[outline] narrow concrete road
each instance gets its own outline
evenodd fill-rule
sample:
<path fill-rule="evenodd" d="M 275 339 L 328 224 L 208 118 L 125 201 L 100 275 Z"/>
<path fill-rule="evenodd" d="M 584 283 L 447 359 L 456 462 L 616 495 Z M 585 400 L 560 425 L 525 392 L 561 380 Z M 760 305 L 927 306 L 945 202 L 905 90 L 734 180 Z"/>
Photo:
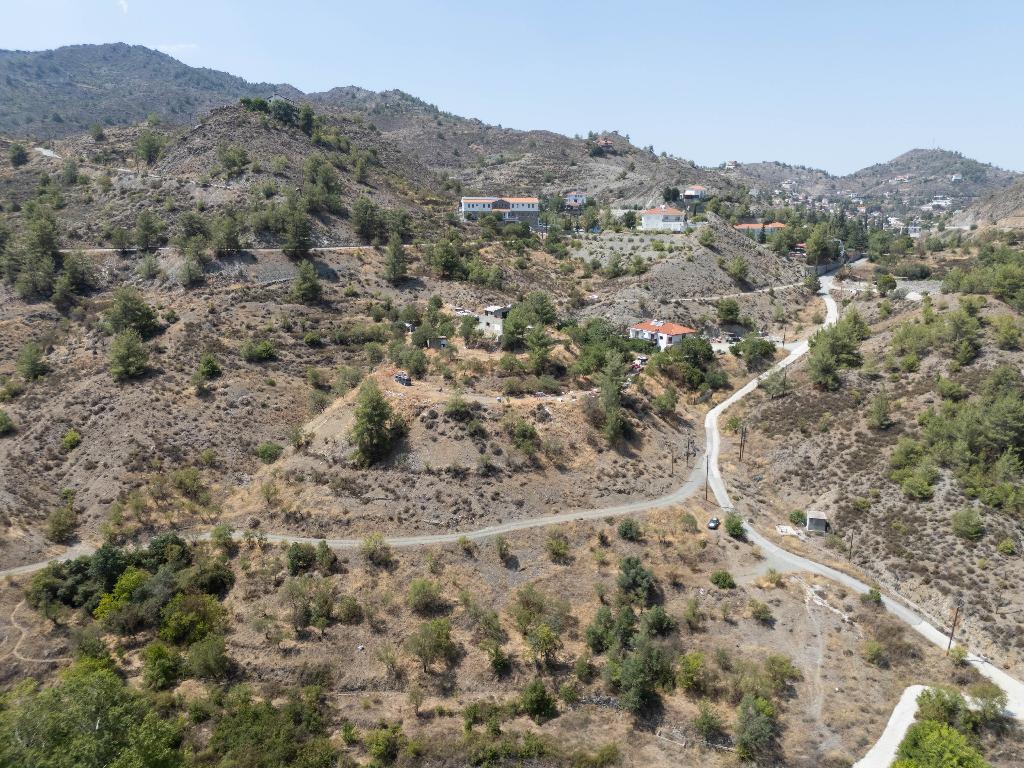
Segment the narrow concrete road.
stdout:
<path fill-rule="evenodd" d="M 788 356 L 771 369 L 746 385 L 709 412 L 705 420 L 706 454 L 710 461 L 709 484 L 719 505 L 725 509 L 732 509 L 733 505 L 720 472 L 719 457 L 721 442 L 718 420 L 722 413 L 756 388 L 758 381 L 772 372 L 793 364 L 809 351 L 808 341 L 803 341 L 794 347 Z M 759 532 L 747 521 L 746 526 L 748 539 L 761 549 L 769 566 L 785 571 L 804 571 L 817 574 L 843 585 L 859 594 L 868 593 L 869 586 L 857 579 L 830 567 L 784 550 Z M 897 746 L 914 720 L 917 693 L 909 694 L 912 688 L 920 689 L 924 686 L 912 686 L 906 690 L 891 717 L 883 735 L 866 756 L 855 764 L 855 768 L 887 768 L 895 758 Z M 1024 684 L 975 654 L 969 654 L 967 661 L 982 675 L 998 685 L 1007 693 L 1008 701 L 1006 713 L 1015 719 L 1024 720 Z M 934 645 L 945 650 L 948 640 L 947 636 L 906 605 L 884 595 L 881 601 L 885 609 L 905 623 Z M 826 275 L 821 281 L 827 311 L 824 326 L 833 325 L 839 318 L 838 306 L 830 294 L 832 278 Z"/>

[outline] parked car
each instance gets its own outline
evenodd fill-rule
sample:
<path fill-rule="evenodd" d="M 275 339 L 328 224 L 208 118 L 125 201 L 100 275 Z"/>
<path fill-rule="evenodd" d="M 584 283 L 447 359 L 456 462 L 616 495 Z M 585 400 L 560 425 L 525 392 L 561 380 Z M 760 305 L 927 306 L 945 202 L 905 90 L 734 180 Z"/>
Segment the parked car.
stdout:
<path fill-rule="evenodd" d="M 721 523 L 720 519 L 716 517 L 712 517 L 708 522 L 707 527 L 712 530 L 715 530 L 719 528 Z"/>
<path fill-rule="evenodd" d="M 395 373 L 393 377 L 396 382 L 403 386 L 411 386 L 411 378 L 405 371 L 400 371 Z"/>

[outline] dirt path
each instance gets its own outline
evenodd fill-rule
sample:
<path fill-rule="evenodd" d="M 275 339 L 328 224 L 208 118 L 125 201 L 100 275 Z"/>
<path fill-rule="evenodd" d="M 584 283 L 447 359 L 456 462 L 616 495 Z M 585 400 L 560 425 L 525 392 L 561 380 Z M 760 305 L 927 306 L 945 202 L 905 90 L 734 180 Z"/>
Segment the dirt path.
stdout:
<path fill-rule="evenodd" d="M 17 622 L 16 615 L 17 611 L 26 603 L 22 599 L 12 610 L 8 618 L 9 624 L 20 634 L 12 650 L 0 656 L 0 662 L 9 657 L 25 662 L 36 663 L 55 663 L 68 662 L 73 660 L 69 657 L 36 658 L 22 655 L 19 650 L 29 631 Z M 6 635 L 3 640 L 6 641 Z"/>

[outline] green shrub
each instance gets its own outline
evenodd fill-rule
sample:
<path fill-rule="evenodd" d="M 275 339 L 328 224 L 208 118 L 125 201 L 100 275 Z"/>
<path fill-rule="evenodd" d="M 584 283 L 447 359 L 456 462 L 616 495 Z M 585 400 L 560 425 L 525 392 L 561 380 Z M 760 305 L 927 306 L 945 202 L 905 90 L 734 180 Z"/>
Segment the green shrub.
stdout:
<path fill-rule="evenodd" d="M 348 595 L 344 595 L 339 600 L 335 612 L 336 618 L 341 624 L 350 625 L 356 625 L 362 622 L 364 615 L 363 609 L 355 597 Z"/>
<path fill-rule="evenodd" d="M 746 533 L 742 517 L 738 513 L 730 512 L 726 517 L 724 523 L 726 531 L 732 538 L 739 539 L 745 539 Z"/>
<path fill-rule="evenodd" d="M 541 679 L 535 679 L 526 685 L 521 694 L 519 704 L 521 711 L 539 723 L 557 716 L 557 703 Z"/>
<path fill-rule="evenodd" d="M 266 464 L 271 464 L 279 459 L 283 452 L 283 447 L 276 443 L 268 441 L 261 444 L 257 447 L 256 454 L 261 461 Z"/>
<path fill-rule="evenodd" d="M 800 527 L 805 527 L 807 522 L 806 512 L 800 510 L 794 510 L 789 513 L 789 520 L 792 525 Z"/>
<path fill-rule="evenodd" d="M 981 538 L 984 532 L 984 525 L 980 514 L 974 508 L 964 508 L 953 513 L 951 520 L 952 529 L 955 534 L 961 538 L 971 541 L 976 541 Z"/>
<path fill-rule="evenodd" d="M 146 686 L 155 690 L 162 690 L 169 687 L 177 682 L 182 666 L 180 655 L 166 644 L 157 640 L 148 644 L 142 651 L 143 669 L 143 679 Z"/>
<path fill-rule="evenodd" d="M 863 652 L 865 660 L 871 664 L 880 667 L 886 667 L 888 664 L 888 652 L 885 646 L 880 642 L 873 640 L 869 640 L 864 645 Z"/>
<path fill-rule="evenodd" d="M 248 339 L 240 346 L 240 354 L 244 361 L 252 363 L 267 361 L 276 359 L 277 355 L 276 349 L 272 341 L 264 339 Z"/>
<path fill-rule="evenodd" d="M 6 411 L 0 408 L 0 437 L 12 434 L 16 429 L 13 421 Z"/>
<path fill-rule="evenodd" d="M 82 436 L 75 428 L 70 428 L 63 434 L 61 442 L 62 450 L 66 453 L 71 451 L 78 447 L 82 440 Z"/>
<path fill-rule="evenodd" d="M 724 570 L 719 570 L 712 573 L 710 577 L 710 580 L 712 584 L 722 589 L 731 589 L 736 587 L 735 580 L 729 572 Z"/>
<path fill-rule="evenodd" d="M 214 680 L 222 680 L 226 678 L 231 670 L 232 664 L 230 657 L 226 653 L 225 639 L 219 635 L 208 635 L 207 637 L 193 644 L 188 651 L 188 667 L 192 675 L 203 679 Z"/>
<path fill-rule="evenodd" d="M 308 572 L 313 569 L 316 563 L 317 552 L 315 548 L 312 544 L 300 542 L 293 542 L 288 548 L 286 557 L 289 573 L 293 576 Z"/>
<path fill-rule="evenodd" d="M 552 562 L 560 563 L 564 563 L 568 561 L 570 556 L 570 546 L 568 538 L 564 532 L 553 530 L 547 536 L 545 543 L 545 548 Z"/>
<path fill-rule="evenodd" d="M 218 632 L 224 627 L 224 611 L 221 605 L 213 596 L 206 594 L 187 594 L 179 593 L 162 610 L 162 623 L 160 636 L 169 642 L 190 644 L 198 641 L 212 633 Z"/>
<path fill-rule="evenodd" d="M 625 540 L 634 542 L 639 541 L 643 538 L 643 532 L 639 522 L 632 518 L 626 518 L 619 523 L 618 530 L 619 537 Z"/>
<path fill-rule="evenodd" d="M 361 553 L 367 560 L 371 564 L 380 567 L 389 567 L 393 561 L 393 556 L 391 548 L 387 543 L 382 535 L 378 533 L 373 533 L 364 539 L 360 548 Z"/>
<path fill-rule="evenodd" d="M 417 613 L 424 614 L 435 612 L 443 605 L 439 586 L 431 580 L 423 578 L 418 578 L 411 581 L 409 586 L 407 602 L 411 610 Z"/>

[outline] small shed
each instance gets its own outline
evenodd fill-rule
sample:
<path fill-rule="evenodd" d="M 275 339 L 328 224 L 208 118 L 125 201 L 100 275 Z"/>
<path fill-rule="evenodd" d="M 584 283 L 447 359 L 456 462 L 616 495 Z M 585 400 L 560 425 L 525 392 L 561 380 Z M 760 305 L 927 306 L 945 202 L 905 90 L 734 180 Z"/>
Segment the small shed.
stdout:
<path fill-rule="evenodd" d="M 440 336 L 438 337 L 432 337 L 427 339 L 427 348 L 432 349 L 446 349 L 448 345 L 448 339 L 444 336 Z"/>
<path fill-rule="evenodd" d="M 816 533 L 828 533 L 830 530 L 830 524 L 827 517 L 823 512 L 813 511 L 806 512 L 806 531 Z"/>

